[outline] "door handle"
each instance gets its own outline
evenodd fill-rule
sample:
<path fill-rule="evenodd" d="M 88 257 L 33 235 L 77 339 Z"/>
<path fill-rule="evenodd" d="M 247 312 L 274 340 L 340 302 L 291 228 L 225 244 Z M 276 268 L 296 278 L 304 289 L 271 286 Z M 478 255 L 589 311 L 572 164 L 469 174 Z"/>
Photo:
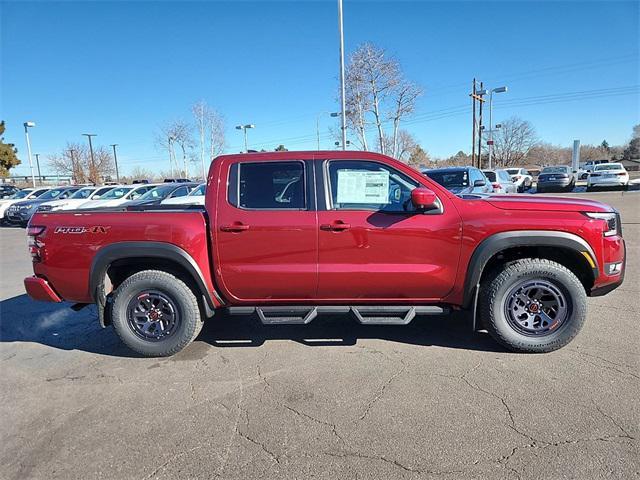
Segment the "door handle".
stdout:
<path fill-rule="evenodd" d="M 249 229 L 249 225 L 242 224 L 241 222 L 236 222 L 230 225 L 222 225 L 220 226 L 220 230 L 224 232 L 230 232 L 237 233 L 245 231 Z"/>
<path fill-rule="evenodd" d="M 320 225 L 320 229 L 324 231 L 343 231 L 347 230 L 351 228 L 351 224 L 345 223 L 341 221 L 337 221 L 331 224 L 322 224 Z"/>

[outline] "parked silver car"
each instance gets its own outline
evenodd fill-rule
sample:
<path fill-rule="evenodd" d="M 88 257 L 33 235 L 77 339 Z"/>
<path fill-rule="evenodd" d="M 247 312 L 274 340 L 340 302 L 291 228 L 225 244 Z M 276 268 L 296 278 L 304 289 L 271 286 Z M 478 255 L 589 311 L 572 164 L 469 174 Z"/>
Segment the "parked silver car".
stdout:
<path fill-rule="evenodd" d="M 497 169 L 493 170 L 483 170 L 483 172 L 490 182 L 493 188 L 493 193 L 508 194 L 518 192 L 518 187 L 512 180 L 511 175 L 505 169 Z"/>

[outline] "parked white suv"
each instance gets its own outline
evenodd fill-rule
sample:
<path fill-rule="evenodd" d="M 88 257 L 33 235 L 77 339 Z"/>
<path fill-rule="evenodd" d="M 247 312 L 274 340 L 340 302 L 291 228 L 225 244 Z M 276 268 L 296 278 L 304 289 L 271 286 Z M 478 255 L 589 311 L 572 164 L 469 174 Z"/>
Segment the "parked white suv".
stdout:
<path fill-rule="evenodd" d="M 532 175 L 524 168 L 508 168 L 507 171 L 511 176 L 514 184 L 515 182 L 518 192 L 524 192 L 532 187 L 533 179 Z"/>
<path fill-rule="evenodd" d="M 604 163 L 602 164 L 595 165 L 594 169 L 589 175 L 587 181 L 587 191 L 592 191 L 598 187 L 621 187 L 626 188 L 629 183 L 629 174 L 621 163 Z"/>

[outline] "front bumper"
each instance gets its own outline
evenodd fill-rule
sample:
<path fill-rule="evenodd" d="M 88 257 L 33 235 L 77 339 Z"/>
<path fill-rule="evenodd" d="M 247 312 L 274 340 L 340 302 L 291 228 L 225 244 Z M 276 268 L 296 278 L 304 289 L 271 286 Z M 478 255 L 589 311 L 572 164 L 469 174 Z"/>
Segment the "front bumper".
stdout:
<path fill-rule="evenodd" d="M 622 256 L 615 255 L 614 258 L 605 259 L 605 263 L 603 266 L 603 270 L 589 294 L 591 297 L 596 297 L 605 295 L 622 285 L 625 276 L 626 268 L 626 261 L 627 257 L 626 252 L 626 246 L 624 241 L 621 237 L 619 240 L 621 248 Z M 622 262 L 622 267 L 619 274 L 611 275 L 607 275 L 607 268 L 609 264 L 619 263 Z M 611 241 L 616 242 L 616 239 Z"/>
<path fill-rule="evenodd" d="M 35 209 L 27 210 L 14 210 L 10 208 L 7 211 L 5 217 L 7 221 L 11 223 L 22 224 L 27 224 L 31 217 L 35 212 Z"/>
<path fill-rule="evenodd" d="M 58 303 L 63 301 L 62 300 L 45 279 L 34 276 L 24 278 L 24 283 L 25 289 L 30 298 L 39 301 L 54 302 Z"/>

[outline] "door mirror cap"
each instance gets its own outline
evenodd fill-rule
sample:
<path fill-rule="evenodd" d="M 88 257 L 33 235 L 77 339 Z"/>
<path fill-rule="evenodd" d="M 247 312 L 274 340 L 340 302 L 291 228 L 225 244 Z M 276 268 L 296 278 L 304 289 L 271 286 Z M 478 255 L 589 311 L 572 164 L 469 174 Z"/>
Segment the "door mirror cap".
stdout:
<path fill-rule="evenodd" d="M 482 187 L 486 185 L 486 182 L 483 180 L 475 180 L 473 186 L 476 187 Z"/>
<path fill-rule="evenodd" d="M 437 203 L 437 198 L 434 192 L 428 188 L 424 187 L 417 187 L 411 191 L 411 199 L 412 203 L 416 209 L 421 210 L 425 210 L 430 209 L 435 207 Z"/>

